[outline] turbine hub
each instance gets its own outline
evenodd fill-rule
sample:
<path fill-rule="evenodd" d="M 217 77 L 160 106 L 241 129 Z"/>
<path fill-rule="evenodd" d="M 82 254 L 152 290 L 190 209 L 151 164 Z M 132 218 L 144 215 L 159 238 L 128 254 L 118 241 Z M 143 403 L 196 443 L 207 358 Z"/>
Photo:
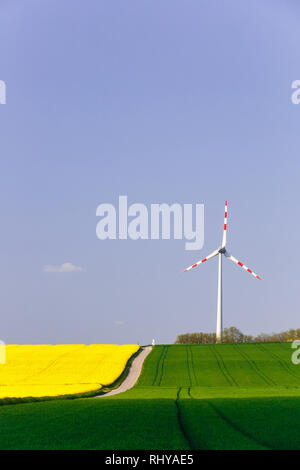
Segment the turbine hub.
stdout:
<path fill-rule="evenodd" d="M 219 250 L 219 253 L 224 254 L 226 253 L 226 251 L 225 247 L 221 247 Z"/>

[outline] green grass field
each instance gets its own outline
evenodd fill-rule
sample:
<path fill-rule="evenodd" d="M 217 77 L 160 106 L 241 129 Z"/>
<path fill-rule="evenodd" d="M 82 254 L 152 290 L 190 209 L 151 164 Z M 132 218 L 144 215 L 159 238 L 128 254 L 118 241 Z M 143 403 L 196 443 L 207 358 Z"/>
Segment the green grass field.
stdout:
<path fill-rule="evenodd" d="M 291 363 L 291 345 L 287 343 L 219 345 L 157 345 L 146 360 L 138 384 L 132 389 L 122 394 L 104 398 L 90 398 L 0 406 L 0 421 L 1 425 L 0 444 L 1 449 L 199 449 L 300 449 L 300 367 Z"/>

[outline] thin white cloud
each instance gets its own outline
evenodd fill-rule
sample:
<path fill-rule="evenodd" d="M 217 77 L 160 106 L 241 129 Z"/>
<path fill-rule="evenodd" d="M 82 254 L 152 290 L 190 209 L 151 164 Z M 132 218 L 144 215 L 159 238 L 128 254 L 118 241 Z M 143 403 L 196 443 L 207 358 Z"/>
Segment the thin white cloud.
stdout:
<path fill-rule="evenodd" d="M 61 265 L 46 265 L 43 267 L 43 271 L 46 272 L 62 272 L 66 273 L 67 272 L 84 271 L 85 270 L 81 267 L 71 264 L 73 263 L 66 262 L 68 263 L 64 263 Z"/>
<path fill-rule="evenodd" d="M 117 326 L 120 326 L 124 324 L 125 322 L 121 320 L 114 320 L 114 324 Z"/>

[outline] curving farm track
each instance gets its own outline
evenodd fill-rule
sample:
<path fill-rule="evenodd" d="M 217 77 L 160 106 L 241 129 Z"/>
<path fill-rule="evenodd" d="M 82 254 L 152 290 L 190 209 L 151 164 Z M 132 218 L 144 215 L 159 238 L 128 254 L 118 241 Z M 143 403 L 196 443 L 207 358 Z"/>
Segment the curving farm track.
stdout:
<path fill-rule="evenodd" d="M 138 379 L 141 373 L 144 361 L 152 349 L 152 346 L 148 346 L 143 348 L 140 354 L 134 359 L 132 363 L 128 374 L 124 381 L 120 385 L 119 387 L 105 394 L 97 395 L 97 398 L 110 396 L 122 393 L 130 389 L 134 386 Z"/>

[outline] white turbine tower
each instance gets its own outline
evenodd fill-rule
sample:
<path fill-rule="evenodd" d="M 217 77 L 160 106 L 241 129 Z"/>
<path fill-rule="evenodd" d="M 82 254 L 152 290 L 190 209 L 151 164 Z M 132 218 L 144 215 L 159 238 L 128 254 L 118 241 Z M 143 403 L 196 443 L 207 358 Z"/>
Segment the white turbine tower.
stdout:
<path fill-rule="evenodd" d="M 218 255 L 219 260 L 218 279 L 218 289 L 217 312 L 216 340 L 216 341 L 221 343 L 222 337 L 222 332 L 223 328 L 222 321 L 222 255 L 223 255 L 237 264 L 258 279 L 262 279 L 246 266 L 231 255 L 230 255 L 226 249 L 227 218 L 227 201 L 225 201 L 225 209 L 224 226 L 222 244 L 219 248 L 214 251 L 205 258 L 197 262 L 184 270 L 184 272 L 188 271 L 193 268 L 194 268 L 203 263 L 209 259 L 214 257 Z"/>

